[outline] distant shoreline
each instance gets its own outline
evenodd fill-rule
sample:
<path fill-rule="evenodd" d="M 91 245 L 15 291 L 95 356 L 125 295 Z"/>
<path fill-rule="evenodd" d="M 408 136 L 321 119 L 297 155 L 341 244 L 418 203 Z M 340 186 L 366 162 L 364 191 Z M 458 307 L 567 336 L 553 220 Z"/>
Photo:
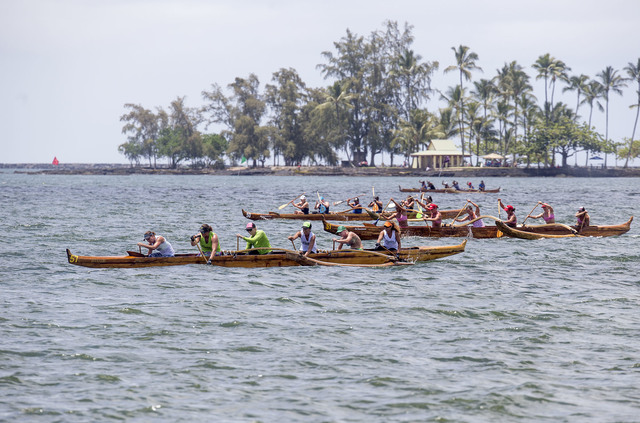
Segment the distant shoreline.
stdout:
<path fill-rule="evenodd" d="M 80 163 L 59 165 L 26 163 L 18 164 L 0 164 L 0 169 L 14 169 L 14 173 L 29 174 L 74 175 L 125 175 L 140 174 L 163 175 L 229 175 L 244 176 L 263 175 L 286 176 L 367 176 L 371 177 L 392 176 L 439 177 L 452 177 L 464 179 L 464 177 L 640 177 L 640 168 L 623 168 L 617 167 L 603 168 L 599 166 L 585 167 L 549 168 L 503 168 L 481 167 L 448 168 L 427 171 L 423 170 L 399 167 L 356 167 L 308 166 L 297 167 L 281 166 L 269 166 L 262 168 L 233 167 L 222 169 L 202 169 L 184 168 L 172 169 L 168 168 L 132 167 L 127 164 L 84 164 Z"/>

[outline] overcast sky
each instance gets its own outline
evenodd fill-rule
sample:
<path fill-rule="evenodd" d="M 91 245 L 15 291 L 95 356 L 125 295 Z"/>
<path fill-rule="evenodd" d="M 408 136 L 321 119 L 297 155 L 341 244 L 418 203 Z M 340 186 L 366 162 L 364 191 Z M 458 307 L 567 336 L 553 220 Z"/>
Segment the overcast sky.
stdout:
<path fill-rule="evenodd" d="M 201 106 L 201 92 L 216 83 L 224 87 L 236 78 L 256 73 L 263 87 L 280 68 L 295 68 L 308 86 L 317 87 L 328 85 L 315 66 L 323 62 L 322 51 L 333 51 L 333 43 L 340 40 L 348 29 L 363 37 L 383 28 L 386 19 L 412 25 L 415 41 L 412 48 L 426 60 L 440 62 L 440 69 L 433 79 L 433 88 L 444 90 L 455 83 L 451 73 L 444 77 L 442 70 L 455 62 L 451 46 L 467 45 L 478 54 L 483 73 L 474 73 L 474 79 L 493 77 L 505 63 L 515 60 L 528 71 L 540 100 L 543 96 L 543 82 L 535 80 L 531 64 L 546 52 L 570 65 L 572 74 L 585 74 L 592 77 L 610 65 L 626 76 L 622 69 L 640 57 L 640 1 L 636 0 L 494 0 L 439 1 L 423 0 L 315 0 L 234 0 L 0 0 L 0 121 L 0 163 L 50 163 L 55 155 L 63 163 L 127 163 L 116 147 L 127 140 L 121 132 L 125 103 L 140 104 L 148 109 L 165 108 L 178 96 L 186 96 L 187 107 Z M 631 136 L 636 112 L 628 107 L 635 102 L 635 86 L 627 87 L 623 96 L 611 95 L 610 137 L 615 140 Z M 555 98 L 575 107 L 575 94 L 562 95 L 558 88 Z M 604 113 L 594 112 L 593 122 L 604 135 Z M 427 107 L 434 112 L 437 105 L 432 102 Z"/>

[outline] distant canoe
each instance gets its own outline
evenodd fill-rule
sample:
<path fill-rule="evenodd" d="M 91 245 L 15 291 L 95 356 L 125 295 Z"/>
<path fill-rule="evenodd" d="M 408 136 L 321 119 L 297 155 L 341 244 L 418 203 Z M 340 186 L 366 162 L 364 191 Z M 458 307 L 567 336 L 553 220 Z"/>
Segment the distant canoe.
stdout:
<path fill-rule="evenodd" d="M 618 225 L 598 226 L 588 226 L 578 232 L 577 227 L 559 224 L 552 224 L 525 226 L 515 228 L 510 228 L 500 221 L 496 221 L 496 225 L 488 225 L 484 227 L 475 227 L 468 225 L 443 226 L 439 228 L 418 225 L 400 229 L 403 237 L 415 236 L 420 237 L 464 237 L 481 239 L 492 238 L 499 238 L 503 236 L 509 236 L 530 239 L 566 237 L 584 236 L 603 237 L 620 235 L 629 231 L 633 216 L 627 222 Z M 347 230 L 354 232 L 363 240 L 370 240 L 377 239 L 384 227 L 365 223 L 361 226 L 346 226 Z M 338 226 L 326 221 L 323 224 L 325 232 L 336 233 Z"/>
<path fill-rule="evenodd" d="M 556 238 L 577 237 L 605 237 L 621 235 L 629 231 L 633 216 L 628 221 L 622 224 L 617 225 L 585 226 L 579 232 L 577 226 L 558 225 L 554 224 L 530 226 L 525 226 L 513 228 L 508 226 L 503 221 L 496 221 L 496 225 L 501 232 L 506 236 L 517 238 L 526 239 Z"/>
<path fill-rule="evenodd" d="M 324 251 L 309 255 L 310 261 L 300 257 L 297 251 L 274 248 L 274 252 L 269 254 L 255 255 L 247 254 L 248 250 L 234 251 L 226 251 L 212 259 L 212 265 L 223 267 L 256 268 L 316 265 L 361 266 L 381 266 L 428 261 L 464 252 L 466 240 L 460 244 L 447 246 L 424 246 L 405 248 L 401 249 L 397 254 L 370 250 L 352 250 L 348 249 Z M 197 264 L 206 264 L 206 259 L 197 254 L 178 254 L 173 257 L 149 257 L 133 252 L 127 252 L 128 256 L 84 256 L 74 255 L 67 249 L 68 263 L 75 265 L 93 268 L 137 268 Z"/>
<path fill-rule="evenodd" d="M 425 225 L 416 225 L 400 229 L 402 237 L 409 237 L 413 236 L 420 237 L 432 237 L 436 238 L 445 237 L 459 237 L 482 238 L 496 238 L 500 236 L 497 226 L 473 227 L 471 225 L 463 226 L 443 226 L 439 228 L 435 228 Z M 345 226 L 347 230 L 354 232 L 363 240 L 376 240 L 383 229 L 382 225 L 379 226 L 371 224 L 365 222 L 363 226 Z M 336 234 L 338 226 L 324 220 L 323 225 L 325 231 Z"/>
<path fill-rule="evenodd" d="M 379 214 L 370 210 L 365 208 L 362 213 L 354 213 L 351 211 L 322 214 L 318 213 L 303 214 L 283 213 L 272 212 L 264 213 L 258 213 L 248 212 L 242 209 L 243 216 L 249 219 L 254 220 L 289 219 L 316 221 L 324 220 L 341 221 L 362 221 L 375 220 L 379 219 Z M 440 210 L 444 219 L 450 219 L 455 217 L 460 214 L 461 210 L 458 209 L 454 210 Z M 409 219 L 416 219 L 419 212 L 411 212 L 407 214 Z M 391 216 L 393 212 L 385 212 L 382 216 Z M 427 215 L 426 211 L 421 213 Z"/>
<path fill-rule="evenodd" d="M 258 213 L 248 212 L 242 209 L 243 216 L 249 219 L 254 220 L 288 219 L 301 220 L 320 220 L 324 219 L 340 221 L 356 221 L 371 220 L 371 217 L 364 211 L 361 213 L 355 213 L 351 211 L 343 212 L 333 212 L 325 214 L 317 213 L 304 214 L 284 213 L 271 212 L 265 213 Z"/>
<path fill-rule="evenodd" d="M 436 193 L 500 193 L 500 187 L 493 189 L 480 190 L 474 189 L 465 189 L 457 190 L 454 188 L 432 189 L 414 188 L 403 188 L 399 186 L 399 190 L 402 192 L 413 192 Z"/>

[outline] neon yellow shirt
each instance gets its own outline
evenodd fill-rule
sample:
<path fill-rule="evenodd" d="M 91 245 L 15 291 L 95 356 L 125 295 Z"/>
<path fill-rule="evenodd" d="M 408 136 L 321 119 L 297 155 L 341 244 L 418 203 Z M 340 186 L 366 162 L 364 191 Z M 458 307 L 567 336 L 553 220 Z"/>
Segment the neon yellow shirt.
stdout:
<path fill-rule="evenodd" d="M 255 235 L 252 237 L 241 237 L 247 242 L 246 249 L 257 248 L 268 248 L 266 249 L 257 250 L 259 254 L 265 254 L 271 252 L 271 246 L 265 232 L 261 230 L 257 230 Z"/>
<path fill-rule="evenodd" d="M 212 239 L 214 235 L 217 235 L 213 232 L 210 232 L 209 240 L 210 241 L 206 242 L 204 237 L 205 236 L 200 233 L 201 236 L 199 241 L 202 251 L 207 253 L 211 253 L 212 249 Z M 216 250 L 216 252 L 220 252 L 221 248 L 219 240 L 218 239 L 218 244 Z"/>

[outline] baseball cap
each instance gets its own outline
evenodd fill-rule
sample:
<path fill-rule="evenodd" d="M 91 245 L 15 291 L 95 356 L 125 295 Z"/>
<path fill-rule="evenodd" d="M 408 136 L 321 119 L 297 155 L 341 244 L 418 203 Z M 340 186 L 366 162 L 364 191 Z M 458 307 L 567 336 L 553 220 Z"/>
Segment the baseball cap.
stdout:
<path fill-rule="evenodd" d="M 302 228 L 308 228 L 310 229 L 312 227 L 311 222 L 307 221 L 306 221 L 302 224 Z"/>
<path fill-rule="evenodd" d="M 251 230 L 251 229 L 255 228 L 255 224 L 253 222 L 249 222 L 248 224 L 247 222 L 246 228 L 247 230 Z"/>
<path fill-rule="evenodd" d="M 384 223 L 384 227 L 392 227 L 393 225 L 393 223 L 389 221 L 387 221 Z"/>
<path fill-rule="evenodd" d="M 337 233 L 340 233 L 344 231 L 345 229 L 346 231 L 346 227 L 342 225 L 340 225 L 337 229 Z"/>

